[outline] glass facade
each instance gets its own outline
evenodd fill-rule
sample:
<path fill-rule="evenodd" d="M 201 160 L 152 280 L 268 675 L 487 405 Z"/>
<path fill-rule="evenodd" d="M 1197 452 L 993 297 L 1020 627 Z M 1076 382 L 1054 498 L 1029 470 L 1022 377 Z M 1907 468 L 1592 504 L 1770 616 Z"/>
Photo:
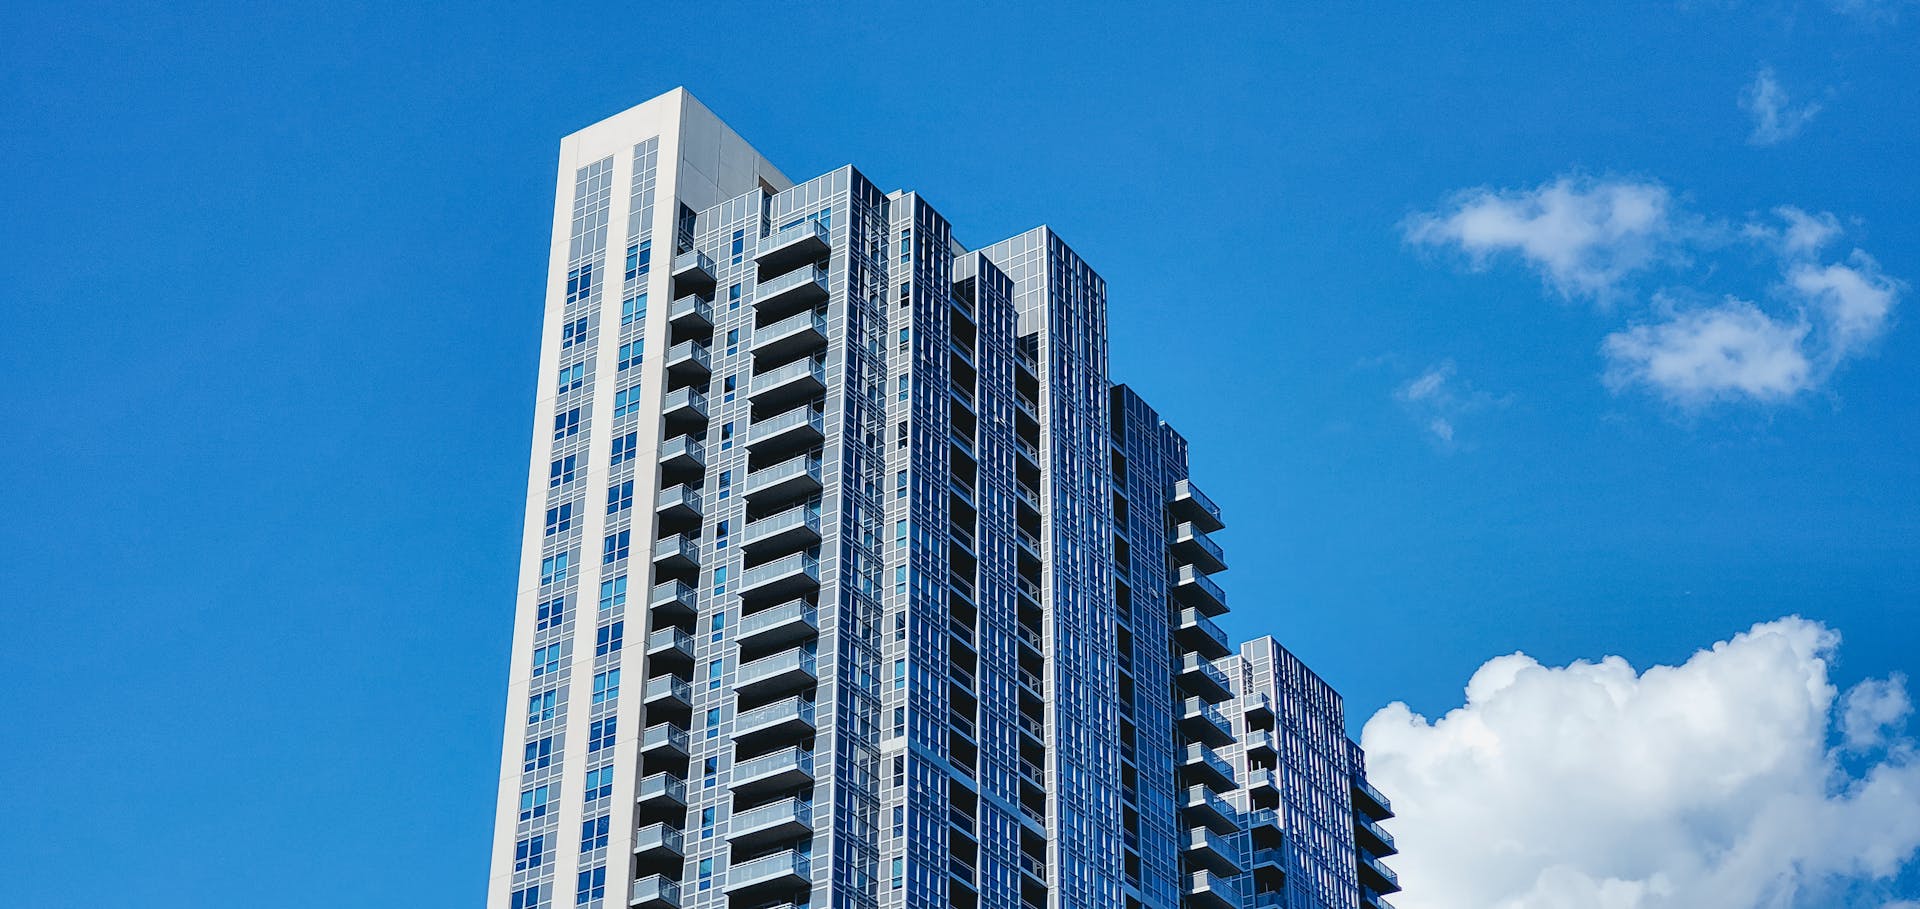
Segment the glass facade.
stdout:
<path fill-rule="evenodd" d="M 1186 443 L 1141 398 L 1108 377 L 1105 282 L 1048 228 L 973 248 L 918 194 L 882 191 L 852 166 L 793 184 L 681 90 L 576 133 L 564 141 L 489 906 L 784 907 L 1229 907 L 1262 904 L 1263 880 L 1306 895 L 1292 906 L 1358 907 L 1383 830 L 1351 800 L 1371 792 L 1330 688 L 1259 727 L 1254 692 L 1286 705 L 1293 663 L 1268 639 L 1235 652 L 1212 620 L 1225 612 L 1219 510 L 1188 477 Z M 1252 775 L 1282 766 L 1246 743 L 1296 727 L 1303 752 L 1297 788 L 1253 789 Z M 1264 809 L 1278 822 L 1269 836 L 1249 825 Z M 1259 858 L 1285 854 L 1265 878 Z"/>

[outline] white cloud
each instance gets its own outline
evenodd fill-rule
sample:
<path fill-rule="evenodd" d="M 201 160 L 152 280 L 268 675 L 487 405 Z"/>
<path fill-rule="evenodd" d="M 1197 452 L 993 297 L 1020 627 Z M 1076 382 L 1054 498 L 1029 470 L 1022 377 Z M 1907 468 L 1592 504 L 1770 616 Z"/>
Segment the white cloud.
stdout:
<path fill-rule="evenodd" d="M 1732 222 L 1688 212 L 1658 183 L 1566 177 L 1534 188 L 1516 191 L 1474 190 L 1458 194 L 1439 211 L 1415 215 L 1401 225 L 1409 242 L 1457 247 L 1479 268 L 1501 253 L 1513 253 L 1563 297 L 1585 296 L 1604 303 L 1633 300 L 1651 284 L 1651 307 L 1606 335 L 1600 347 L 1606 362 L 1603 378 L 1616 392 L 1640 388 L 1687 408 L 1726 402 L 1776 404 L 1823 386 L 1847 360 L 1860 355 L 1887 330 L 1906 284 L 1884 273 L 1875 259 L 1857 248 L 1843 261 L 1822 261 L 1822 254 L 1846 233 L 1836 215 L 1785 205 L 1774 208 L 1771 218 Z M 1773 260 L 1773 279 L 1753 282 L 1758 293 L 1709 295 L 1685 285 L 1704 276 L 1726 281 L 1753 265 L 1730 253 L 1756 250 Z M 1702 306 L 1675 302 L 1716 296 L 1723 302 Z M 1454 429 L 1450 423 L 1433 430 L 1443 437 Z M 1696 261 L 1704 266 L 1696 276 L 1687 273 Z"/>
<path fill-rule="evenodd" d="M 1419 375 L 1399 387 L 1394 395 L 1408 410 L 1442 448 L 1451 449 L 1455 444 L 1457 424 L 1466 415 L 1493 407 L 1505 406 L 1509 401 L 1474 388 L 1471 383 L 1457 377 L 1457 368 L 1452 360 L 1446 360 L 1429 367 Z"/>
<path fill-rule="evenodd" d="M 1896 673 L 1884 680 L 1870 680 L 1857 685 L 1843 699 L 1840 720 L 1840 730 L 1848 747 L 1857 750 L 1866 750 L 1885 744 L 1885 731 L 1898 726 L 1911 714 L 1913 705 L 1905 687 L 1906 676 Z"/>
<path fill-rule="evenodd" d="M 1809 326 L 1778 321 L 1748 302 L 1731 298 L 1716 306 L 1679 313 L 1662 322 L 1634 326 L 1609 335 L 1602 346 L 1609 363 L 1605 379 L 1616 389 L 1643 384 L 1680 404 L 1692 407 L 1735 396 L 1767 401 L 1790 398 L 1811 385 L 1815 369 L 1802 348 Z"/>
<path fill-rule="evenodd" d="M 1823 267 L 1805 264 L 1794 267 L 1788 275 L 1788 284 L 1803 297 L 1806 305 L 1821 316 L 1826 327 L 1831 355 L 1837 358 L 1850 355 L 1875 339 L 1883 332 L 1902 285 L 1882 273 L 1877 263 L 1864 252 L 1855 249 L 1846 264 L 1830 264 Z"/>
<path fill-rule="evenodd" d="M 1674 254 L 1682 227 L 1674 222 L 1672 197 L 1664 186 L 1653 182 L 1562 177 L 1552 182 L 1516 192 L 1482 188 L 1459 193 L 1437 212 L 1415 214 L 1401 225 L 1406 240 L 1419 245 L 1459 247 L 1477 267 L 1485 267 L 1496 255 L 1516 254 L 1563 297 L 1611 298 L 1624 279 Z"/>
<path fill-rule="evenodd" d="M 1745 88 L 1740 99 L 1740 106 L 1754 121 L 1748 140 L 1750 144 L 1764 146 L 1779 144 L 1795 136 L 1821 109 L 1820 104 L 1809 102 L 1795 106 L 1771 69 L 1767 67 L 1756 74 L 1754 81 Z"/>
<path fill-rule="evenodd" d="M 1739 909 L 1833 904 L 1838 894 L 1886 902 L 1885 886 L 1920 850 L 1920 767 L 1909 739 L 1889 740 L 1848 774 L 1831 745 L 1835 691 L 1827 672 L 1839 638 L 1819 623 L 1790 618 L 1763 624 L 1696 654 L 1682 665 L 1635 670 L 1618 657 L 1551 668 L 1519 653 L 1490 660 L 1467 682 L 1465 704 L 1433 722 L 1396 703 L 1375 714 L 1362 731 L 1370 776 L 1393 801 L 1399 817 L 1388 823 L 1403 852 L 1392 861 L 1407 889 L 1393 900 L 1402 909 Z"/>

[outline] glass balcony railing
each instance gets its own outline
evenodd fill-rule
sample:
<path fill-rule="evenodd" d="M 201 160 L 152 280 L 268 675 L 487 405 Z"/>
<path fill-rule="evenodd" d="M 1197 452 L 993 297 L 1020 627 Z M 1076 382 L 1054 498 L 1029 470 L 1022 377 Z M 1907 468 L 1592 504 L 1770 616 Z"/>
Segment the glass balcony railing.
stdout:
<path fill-rule="evenodd" d="M 642 748 L 646 751 L 664 748 L 680 752 L 686 752 L 688 740 L 688 733 L 679 727 L 663 723 L 649 727 L 644 731 L 642 739 Z"/>
<path fill-rule="evenodd" d="M 777 581 L 803 580 L 817 586 L 819 577 L 818 559 L 804 553 L 795 553 L 746 570 L 741 574 L 740 591 L 744 594 Z"/>
<path fill-rule="evenodd" d="M 732 866 L 728 871 L 727 886 L 729 890 L 760 883 L 789 878 L 806 881 L 810 876 L 810 858 L 808 854 L 797 850 L 773 854 Z"/>
<path fill-rule="evenodd" d="M 812 725 L 816 718 L 816 709 L 813 701 L 800 697 L 793 697 L 740 713 L 735 718 L 735 735 L 744 734 L 767 726 L 792 720 Z"/>
<path fill-rule="evenodd" d="M 803 600 L 794 600 L 786 603 L 743 616 L 739 621 L 734 632 L 736 640 L 749 641 L 769 630 L 791 623 L 798 623 L 813 627 L 817 625 L 817 607 Z"/>
<path fill-rule="evenodd" d="M 746 495 L 751 496 L 772 488 L 786 485 L 790 482 L 805 479 L 810 486 L 818 488 L 821 481 L 821 459 L 816 455 L 801 455 L 749 474 L 746 486 Z"/>
<path fill-rule="evenodd" d="M 821 415 L 809 407 L 803 406 L 754 423 L 749 428 L 749 443 L 761 443 L 773 438 L 804 430 L 815 436 L 823 435 L 823 423 Z"/>
<path fill-rule="evenodd" d="M 656 874 L 633 881 L 629 905 L 640 909 L 677 909 L 681 904 L 681 896 L 680 887 L 678 883 L 662 875 Z"/>
<path fill-rule="evenodd" d="M 669 309 L 669 322 L 677 327 L 694 328 L 710 327 L 712 317 L 711 302 L 702 296 L 689 294 L 673 301 Z"/>
<path fill-rule="evenodd" d="M 800 269 L 783 274 L 758 285 L 755 292 L 755 306 L 770 305 L 789 298 L 807 298 L 816 299 L 827 296 L 829 289 L 829 279 L 826 270 L 814 266 Z"/>
<path fill-rule="evenodd" d="M 686 798 L 686 785 L 683 779 L 670 773 L 660 772 L 642 779 L 637 790 L 636 801 L 647 802 L 662 800 L 677 804 L 684 805 Z"/>
<path fill-rule="evenodd" d="M 795 507 L 749 523 L 745 526 L 742 537 L 742 546 L 752 546 L 772 538 L 798 531 L 805 531 L 799 535 L 817 539 L 820 534 L 820 518 L 817 506 L 805 505 Z"/>
<path fill-rule="evenodd" d="M 778 773 L 792 772 L 811 777 L 814 771 L 813 755 L 811 751 L 796 746 L 738 762 L 734 766 L 732 772 L 732 782 L 736 786 Z"/>
<path fill-rule="evenodd" d="M 796 649 L 742 664 L 736 672 L 736 688 L 745 688 L 759 682 L 786 675 L 800 675 L 817 679 L 816 658 L 814 654 L 805 650 Z"/>
<path fill-rule="evenodd" d="M 807 800 L 796 798 L 789 798 L 733 814 L 729 824 L 729 832 L 732 836 L 782 825 L 812 826 L 811 802 Z"/>
<path fill-rule="evenodd" d="M 1170 499 L 1174 510 L 1186 520 L 1193 522 L 1208 531 L 1218 531 L 1223 525 L 1219 507 L 1188 478 L 1174 482 Z"/>

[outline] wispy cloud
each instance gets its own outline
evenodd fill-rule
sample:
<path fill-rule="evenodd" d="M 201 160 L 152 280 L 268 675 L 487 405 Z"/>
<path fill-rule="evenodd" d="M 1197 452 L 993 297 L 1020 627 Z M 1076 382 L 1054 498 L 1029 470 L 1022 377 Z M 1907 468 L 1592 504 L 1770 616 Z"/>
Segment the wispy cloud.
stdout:
<path fill-rule="evenodd" d="M 1675 223 L 1670 191 L 1656 182 L 1604 180 L 1570 176 L 1524 190 L 1471 189 L 1456 194 L 1437 212 L 1415 214 L 1401 225 L 1407 241 L 1424 246 L 1457 248 L 1467 255 L 1475 269 L 1483 269 L 1499 256 L 1514 255 L 1539 274 L 1551 289 L 1565 298 L 1608 299 L 1626 277 L 1653 266 L 1677 250 L 1683 226 Z"/>
<path fill-rule="evenodd" d="M 1794 105 L 1770 68 L 1763 68 L 1741 94 L 1740 106 L 1753 120 L 1752 130 L 1748 138 L 1749 143 L 1758 146 L 1769 146 L 1778 144 L 1794 137 L 1822 109 L 1818 103 L 1810 102 Z"/>
<path fill-rule="evenodd" d="M 1397 388 L 1393 396 L 1404 406 L 1436 444 L 1444 450 L 1452 450 L 1463 443 L 1457 437 L 1459 424 L 1462 418 L 1479 411 L 1505 406 L 1511 400 L 1474 388 L 1471 383 L 1458 377 L 1456 364 L 1450 359 L 1431 366 Z"/>
<path fill-rule="evenodd" d="M 1490 659 L 1466 682 L 1464 704 L 1431 721 L 1396 703 L 1375 714 L 1361 733 L 1371 779 L 1393 800 L 1398 816 L 1387 823 L 1403 851 L 1393 862 L 1406 889 L 1393 900 L 1402 909 L 1530 909 L 1574 906 L 1619 909 L 1733 909 L 1849 906 L 1885 909 L 1889 881 L 1911 867 L 1920 848 L 1920 762 L 1903 724 L 1909 704 L 1901 676 L 1872 681 L 1841 698 L 1828 673 L 1839 647 L 1839 636 L 1817 622 L 1788 618 L 1762 624 L 1698 652 L 1682 664 L 1637 670 L 1618 656 L 1551 667 L 1520 653 Z"/>
<path fill-rule="evenodd" d="M 1624 310 L 1627 324 L 1607 334 L 1601 345 L 1606 383 L 1619 393 L 1640 387 L 1687 409 L 1720 402 L 1779 403 L 1823 386 L 1847 360 L 1863 355 L 1887 329 L 1906 285 L 1884 273 L 1874 259 L 1860 249 L 1835 262 L 1825 254 L 1846 232 L 1835 215 L 1780 205 L 1768 217 L 1737 220 L 1706 217 L 1687 210 L 1662 184 L 1639 179 L 1567 177 L 1520 191 L 1477 189 L 1455 194 L 1439 210 L 1408 217 L 1401 227 L 1410 244 L 1458 249 L 1477 270 L 1500 256 L 1511 256 L 1540 276 L 1550 291 L 1564 298 L 1590 298 L 1611 313 L 1650 289 L 1645 305 Z M 1774 277 L 1746 294 L 1711 293 L 1689 286 L 1697 275 L 1721 275 L 1721 264 L 1756 251 L 1773 263 Z"/>

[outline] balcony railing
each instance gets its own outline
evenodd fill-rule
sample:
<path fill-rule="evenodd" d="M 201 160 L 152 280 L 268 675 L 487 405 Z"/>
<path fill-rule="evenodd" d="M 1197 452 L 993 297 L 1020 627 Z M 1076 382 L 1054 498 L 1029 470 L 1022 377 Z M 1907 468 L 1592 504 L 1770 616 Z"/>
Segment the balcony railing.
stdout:
<path fill-rule="evenodd" d="M 742 712 L 736 716 L 734 730 L 737 737 L 773 726 L 791 722 L 796 722 L 811 726 L 816 722 L 816 710 L 814 702 L 805 698 L 796 696 Z"/>
<path fill-rule="evenodd" d="M 780 833 L 788 835 L 800 835 L 808 831 L 812 823 L 811 803 L 807 799 L 789 798 L 733 814 L 729 824 L 729 839 L 737 841 L 758 834 Z"/>
<path fill-rule="evenodd" d="M 822 416 L 807 406 L 802 406 L 770 418 L 753 423 L 749 428 L 749 450 L 759 451 L 777 447 L 811 446 L 819 443 L 825 434 Z"/>
<path fill-rule="evenodd" d="M 1176 529 L 1172 543 L 1176 555 L 1206 573 L 1216 573 L 1226 568 L 1223 550 L 1207 536 L 1205 532 L 1192 523 L 1182 523 Z"/>
<path fill-rule="evenodd" d="M 642 737 L 642 751 L 647 752 L 663 749 L 670 750 L 683 755 L 687 752 L 688 736 L 686 731 L 674 725 L 663 723 L 646 728 Z"/>
<path fill-rule="evenodd" d="M 668 804 L 684 806 L 686 799 L 686 784 L 682 778 L 671 773 L 661 772 L 643 778 L 638 785 L 636 801 L 642 803 L 658 802 Z"/>
<path fill-rule="evenodd" d="M 783 274 L 757 285 L 754 297 L 754 306 L 760 311 L 782 311 L 791 307 L 815 304 L 828 298 L 830 285 L 827 271 L 816 266 L 803 268 Z"/>
<path fill-rule="evenodd" d="M 743 646 L 755 646 L 772 643 L 798 641 L 817 634 L 817 609 L 813 604 L 802 600 L 794 600 L 743 616 L 739 621 L 734 632 L 736 641 Z"/>
<path fill-rule="evenodd" d="M 752 376 L 749 381 L 751 398 L 757 406 L 772 406 L 773 402 L 798 400 L 819 394 L 826 386 L 825 366 L 812 358 L 803 358 Z"/>
<path fill-rule="evenodd" d="M 700 289 L 710 289 L 714 283 L 714 262 L 709 256 L 697 250 L 689 250 L 674 257 L 671 276 L 676 283 L 676 290 L 694 291 Z"/>
<path fill-rule="evenodd" d="M 828 336 L 827 321 L 823 315 L 810 311 L 805 311 L 767 326 L 755 329 L 751 351 L 758 360 L 784 361 L 800 353 L 817 351 L 825 345 Z"/>
<path fill-rule="evenodd" d="M 630 906 L 634 909 L 679 909 L 681 902 L 680 884 L 658 873 L 634 881 L 630 897 Z"/>
<path fill-rule="evenodd" d="M 796 746 L 734 763 L 730 784 L 734 788 L 744 788 L 772 777 L 791 775 L 797 779 L 811 780 L 814 772 L 813 752 Z"/>
<path fill-rule="evenodd" d="M 736 689 L 746 694 L 762 684 L 806 684 L 817 680 L 816 656 L 805 650 L 796 649 L 756 660 L 740 665 L 736 673 Z"/>
<path fill-rule="evenodd" d="M 745 493 L 751 503 L 758 505 L 768 500 L 777 501 L 786 500 L 821 489 L 821 459 L 814 455 L 801 455 L 750 473 L 747 478 Z"/>
<path fill-rule="evenodd" d="M 797 885 L 807 883 L 810 878 L 810 857 L 806 852 L 790 851 L 767 856 L 732 866 L 729 870 L 725 889 L 729 891 L 764 883 L 791 882 Z"/>
<path fill-rule="evenodd" d="M 1170 498 L 1173 512 L 1184 520 L 1194 523 L 1209 532 L 1218 531 L 1224 526 L 1219 507 L 1189 479 L 1182 479 L 1174 482 Z"/>
<path fill-rule="evenodd" d="M 690 294 L 674 300 L 669 309 L 669 322 L 676 329 L 684 331 L 703 331 L 710 330 L 712 322 L 711 302 L 702 296 Z"/>
<path fill-rule="evenodd" d="M 816 558 L 805 553 L 795 553 L 745 570 L 741 575 L 739 591 L 743 597 L 751 596 L 764 602 L 765 598 L 794 593 L 819 586 L 819 566 Z"/>
<path fill-rule="evenodd" d="M 744 527 L 741 546 L 750 550 L 792 546 L 796 544 L 808 544 L 820 540 L 820 516 L 817 506 L 801 505 L 749 523 Z"/>
<path fill-rule="evenodd" d="M 1190 565 L 1182 565 L 1177 568 L 1174 576 L 1175 594 L 1178 599 L 1210 616 L 1218 616 L 1228 611 L 1227 596 L 1224 590 L 1203 572 Z"/>
<path fill-rule="evenodd" d="M 756 260 L 763 274 L 775 274 L 803 263 L 815 261 L 831 251 L 831 235 L 829 229 L 816 220 L 810 219 L 776 231 L 760 239 L 757 247 Z"/>

